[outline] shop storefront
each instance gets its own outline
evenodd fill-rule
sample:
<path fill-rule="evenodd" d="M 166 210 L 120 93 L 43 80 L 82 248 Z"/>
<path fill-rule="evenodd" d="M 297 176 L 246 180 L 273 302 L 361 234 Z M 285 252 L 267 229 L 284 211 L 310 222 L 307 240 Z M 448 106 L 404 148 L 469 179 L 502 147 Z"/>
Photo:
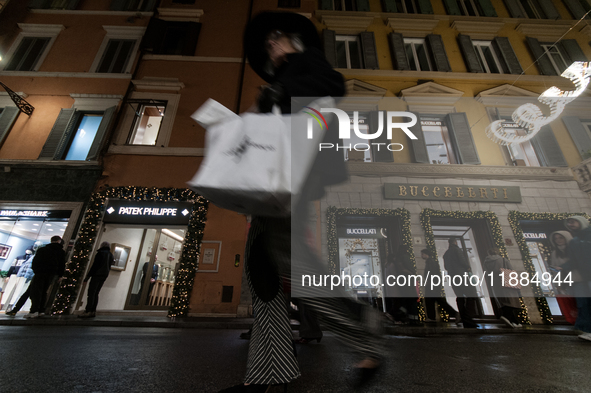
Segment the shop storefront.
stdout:
<path fill-rule="evenodd" d="M 80 211 L 81 204 L 71 203 L 29 204 L 7 204 L 0 204 L 0 273 L 2 277 L 0 281 L 0 307 L 2 311 L 8 311 L 16 302 L 27 288 L 30 282 L 32 275 L 24 276 L 30 265 L 37 249 L 50 243 L 51 236 L 60 236 L 68 244 Z M 26 312 L 31 305 L 28 301 L 21 310 Z"/>
<path fill-rule="evenodd" d="M 563 219 L 571 215 L 584 214 L 591 209 L 591 202 L 570 174 L 538 168 L 527 173 L 543 175 L 544 181 L 521 181 L 503 177 L 516 176 L 521 169 L 491 169 L 485 176 L 495 180 L 449 178 L 434 174 L 445 167 L 432 165 L 420 167 L 426 172 L 433 171 L 433 177 L 407 178 L 396 172 L 397 168 L 393 166 L 391 175 L 367 172 L 369 176 L 355 175 L 366 171 L 361 163 L 353 167 L 350 182 L 339 186 L 333 186 L 321 203 L 320 216 L 327 214 L 326 237 L 327 258 L 335 273 L 359 265 L 361 269 L 376 270 L 377 261 L 382 264 L 389 252 L 395 251 L 400 244 L 409 244 L 418 275 L 424 273 L 425 263 L 420 257 L 422 248 L 436 253 L 441 269 L 445 272 L 443 256 L 448 248 L 448 239 L 454 237 L 470 263 L 472 274 L 482 277 L 485 271 L 483 264 L 489 249 L 496 248 L 511 261 L 514 270 L 529 277 L 549 273 L 548 257 L 553 248 L 548 238 L 553 231 L 564 230 Z M 556 292 L 552 285 L 530 283 L 521 289 L 523 312 L 532 323 L 547 323 L 562 315 L 554 297 Z M 477 313 L 481 319 L 499 317 L 498 306 L 487 283 L 477 287 Z M 408 231 L 404 223 L 406 219 L 401 219 L 398 231 L 381 231 L 384 226 L 375 222 L 345 221 L 345 216 L 358 218 L 363 213 L 370 217 L 394 215 L 401 217 L 408 216 Z M 443 289 L 449 304 L 456 308 L 456 300 L 453 288 L 446 284 Z M 351 288 L 351 291 L 367 291 L 370 297 L 380 297 L 380 288 Z M 458 166 L 448 169 L 467 174 L 472 170 Z M 339 219 L 330 220 L 335 211 Z M 563 197 L 566 193 L 569 197 L 568 201 Z"/>
<path fill-rule="evenodd" d="M 115 261 L 110 274 L 102 289 L 98 311 L 147 310 L 168 310 L 170 306 L 188 228 L 194 205 L 192 201 L 176 202 L 134 201 L 110 198 L 106 200 L 102 221 L 99 226 L 93 252 L 104 242 L 109 242 Z M 83 310 L 86 300 L 85 287 L 83 287 L 75 310 Z"/>

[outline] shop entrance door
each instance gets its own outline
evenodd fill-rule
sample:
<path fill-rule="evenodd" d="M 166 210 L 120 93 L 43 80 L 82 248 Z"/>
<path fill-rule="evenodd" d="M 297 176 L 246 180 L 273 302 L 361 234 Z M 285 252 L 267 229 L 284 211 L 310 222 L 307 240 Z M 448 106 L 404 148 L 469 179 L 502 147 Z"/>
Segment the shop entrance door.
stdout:
<path fill-rule="evenodd" d="M 169 309 L 178 265 L 184 233 L 184 230 L 164 228 L 145 228 L 144 232 L 127 299 L 125 309 L 148 310 Z"/>
<path fill-rule="evenodd" d="M 491 246 L 484 243 L 483 235 L 477 240 L 474 231 L 471 225 L 432 225 L 439 263 L 442 272 L 445 271 L 443 256 L 449 247 L 448 240 L 451 236 L 459 239 L 458 245 L 463 251 L 469 262 L 473 274 L 483 277 L 483 270 L 481 256 L 486 255 L 481 253 Z M 476 310 L 479 316 L 494 316 L 495 312 L 493 304 L 491 300 L 487 285 L 476 286 L 477 294 L 479 301 L 477 304 L 478 310 Z M 452 287 L 447 281 L 444 286 L 446 296 L 448 303 L 457 309 L 456 301 L 456 297 Z"/>

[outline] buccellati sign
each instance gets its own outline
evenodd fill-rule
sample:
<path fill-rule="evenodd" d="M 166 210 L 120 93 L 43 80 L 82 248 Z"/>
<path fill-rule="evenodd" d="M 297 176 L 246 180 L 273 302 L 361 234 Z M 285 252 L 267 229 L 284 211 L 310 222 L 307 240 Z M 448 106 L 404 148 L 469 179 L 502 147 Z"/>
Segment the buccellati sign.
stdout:
<path fill-rule="evenodd" d="M 398 200 L 422 200 L 445 201 L 486 202 L 513 203 L 521 203 L 522 200 L 519 186 L 494 186 L 462 185 L 428 184 L 416 184 L 384 183 L 384 198 Z"/>

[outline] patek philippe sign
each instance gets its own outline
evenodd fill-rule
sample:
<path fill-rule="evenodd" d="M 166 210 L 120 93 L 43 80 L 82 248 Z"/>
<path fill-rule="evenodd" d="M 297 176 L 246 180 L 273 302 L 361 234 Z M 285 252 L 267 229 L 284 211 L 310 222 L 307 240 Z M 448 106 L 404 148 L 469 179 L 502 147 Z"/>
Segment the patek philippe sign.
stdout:
<path fill-rule="evenodd" d="M 384 183 L 384 199 L 407 200 L 422 200 L 447 201 L 480 202 L 521 203 L 522 200 L 519 186 L 486 186 L 426 184 L 410 184 Z"/>
<path fill-rule="evenodd" d="M 103 222 L 110 223 L 145 224 L 152 224 L 156 225 L 160 224 L 169 225 L 187 225 L 189 221 L 193 207 L 193 202 L 163 202 L 141 201 L 115 200 L 108 200 L 105 209 L 103 218 Z"/>

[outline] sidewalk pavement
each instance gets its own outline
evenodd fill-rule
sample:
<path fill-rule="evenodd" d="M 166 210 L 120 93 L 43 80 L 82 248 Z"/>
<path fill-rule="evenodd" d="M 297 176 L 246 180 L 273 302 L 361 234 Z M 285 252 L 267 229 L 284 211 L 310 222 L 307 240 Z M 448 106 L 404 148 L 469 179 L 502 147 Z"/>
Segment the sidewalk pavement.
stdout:
<path fill-rule="evenodd" d="M 29 320 L 22 317 L 27 313 L 23 312 L 12 318 L 0 313 L 0 326 L 83 326 L 106 327 L 142 327 L 175 328 L 224 329 L 248 330 L 254 319 L 250 318 L 214 317 L 200 317 L 170 318 L 161 316 L 98 315 L 94 318 L 85 319 L 79 318 L 75 315 L 53 316 L 46 316 Z M 539 334 L 572 335 L 580 334 L 570 325 L 557 324 L 553 325 L 525 325 L 521 328 L 510 328 L 505 325 L 493 320 L 480 320 L 478 329 L 464 329 L 452 323 L 426 323 L 422 326 L 395 325 L 385 322 L 385 332 L 389 335 L 422 337 L 427 336 L 477 334 L 481 335 L 498 334 Z M 299 330 L 298 322 L 291 320 L 292 330 Z"/>

